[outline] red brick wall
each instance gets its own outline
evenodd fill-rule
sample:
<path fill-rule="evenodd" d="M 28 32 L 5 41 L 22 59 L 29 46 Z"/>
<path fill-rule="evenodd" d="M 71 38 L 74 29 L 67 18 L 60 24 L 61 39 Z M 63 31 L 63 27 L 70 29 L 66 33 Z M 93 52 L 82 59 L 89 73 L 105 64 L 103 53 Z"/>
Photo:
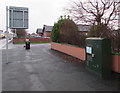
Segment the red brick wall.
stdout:
<path fill-rule="evenodd" d="M 29 38 L 31 43 L 42 43 L 43 41 L 43 43 L 47 42 L 51 42 L 51 38 Z M 25 38 L 14 38 L 13 41 L 13 43 L 23 43 L 25 40 Z"/>
<path fill-rule="evenodd" d="M 52 42 L 51 44 L 51 48 L 55 50 L 57 50 L 61 52 L 65 53 L 72 56 L 82 60 L 85 61 L 86 54 L 85 53 L 85 48 L 81 48 L 72 46 L 70 45 L 60 44 Z"/>
<path fill-rule="evenodd" d="M 112 55 L 112 70 L 116 72 L 120 73 L 120 55 Z"/>
<path fill-rule="evenodd" d="M 87 59 L 86 58 L 85 48 L 74 47 L 74 46 L 62 44 L 52 42 L 51 45 L 51 49 L 53 49 L 67 54 L 77 58 L 83 60 L 83 61 Z M 115 72 L 120 73 L 120 55 L 112 55 L 112 64 L 111 69 Z"/>

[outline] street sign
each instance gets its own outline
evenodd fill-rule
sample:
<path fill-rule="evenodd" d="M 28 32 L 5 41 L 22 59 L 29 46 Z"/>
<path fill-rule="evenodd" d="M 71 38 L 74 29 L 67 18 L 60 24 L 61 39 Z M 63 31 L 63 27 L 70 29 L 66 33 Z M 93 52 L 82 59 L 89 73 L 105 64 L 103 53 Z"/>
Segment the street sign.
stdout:
<path fill-rule="evenodd" d="M 18 7 L 10 6 L 9 9 L 9 28 L 11 29 L 15 29 L 20 28 L 27 29 L 28 27 L 28 8 L 24 7 Z"/>

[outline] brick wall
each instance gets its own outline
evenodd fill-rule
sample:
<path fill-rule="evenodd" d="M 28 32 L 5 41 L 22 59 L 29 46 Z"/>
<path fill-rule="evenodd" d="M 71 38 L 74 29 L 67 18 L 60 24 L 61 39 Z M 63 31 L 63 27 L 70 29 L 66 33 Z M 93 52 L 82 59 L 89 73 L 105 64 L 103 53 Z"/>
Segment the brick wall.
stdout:
<path fill-rule="evenodd" d="M 58 51 L 65 53 L 72 56 L 82 60 L 85 61 L 86 54 L 85 53 L 85 48 L 81 48 L 72 46 L 70 45 L 60 44 L 52 42 L 51 44 L 51 48 Z"/>
<path fill-rule="evenodd" d="M 51 32 L 46 32 L 47 37 L 51 37 Z"/>
<path fill-rule="evenodd" d="M 46 43 L 44 42 L 48 43 L 46 42 L 51 42 L 51 38 L 29 38 L 31 43 Z M 13 41 L 13 43 L 24 43 L 25 39 L 26 38 L 14 38 Z"/>
<path fill-rule="evenodd" d="M 112 55 L 112 69 L 115 73 L 116 72 L 120 73 L 120 55 Z"/>
<path fill-rule="evenodd" d="M 82 60 L 85 61 L 86 59 L 86 57 L 85 48 L 74 47 L 74 46 L 62 44 L 52 42 L 51 45 L 51 49 L 53 49 L 67 54 Z M 120 55 L 112 55 L 112 64 L 111 69 L 115 72 L 120 73 Z"/>

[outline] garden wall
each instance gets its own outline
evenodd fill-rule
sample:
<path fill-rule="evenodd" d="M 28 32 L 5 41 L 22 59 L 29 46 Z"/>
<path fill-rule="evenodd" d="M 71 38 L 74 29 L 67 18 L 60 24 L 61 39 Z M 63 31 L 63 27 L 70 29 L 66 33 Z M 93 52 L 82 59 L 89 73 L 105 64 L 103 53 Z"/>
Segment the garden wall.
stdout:
<path fill-rule="evenodd" d="M 29 38 L 31 43 L 44 43 L 51 42 L 51 38 Z M 24 43 L 25 42 L 25 38 L 13 38 L 13 42 L 14 44 L 19 43 Z"/>
<path fill-rule="evenodd" d="M 51 45 L 51 49 L 53 49 L 64 53 L 72 56 L 82 60 L 85 61 L 86 59 L 86 57 L 85 48 L 81 48 L 70 45 L 61 44 L 52 42 Z M 120 55 L 112 55 L 112 65 L 111 69 L 115 72 L 120 73 Z"/>
<path fill-rule="evenodd" d="M 112 69 L 115 73 L 116 72 L 120 73 L 120 55 L 114 55 L 116 54 L 112 55 Z"/>
<path fill-rule="evenodd" d="M 85 49 L 83 48 L 76 47 L 69 45 L 61 44 L 52 42 L 51 45 L 51 49 L 57 50 L 61 52 L 65 53 L 72 56 L 82 60 L 85 61 L 86 54 L 85 53 Z"/>

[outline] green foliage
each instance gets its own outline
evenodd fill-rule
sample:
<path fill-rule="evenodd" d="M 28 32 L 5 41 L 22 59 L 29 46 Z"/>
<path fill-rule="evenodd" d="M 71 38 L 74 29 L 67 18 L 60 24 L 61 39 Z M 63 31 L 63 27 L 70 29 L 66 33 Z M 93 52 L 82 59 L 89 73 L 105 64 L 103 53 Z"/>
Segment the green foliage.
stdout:
<path fill-rule="evenodd" d="M 112 49 L 113 53 L 115 53 L 120 54 L 120 29 L 116 30 L 113 31 L 113 36 L 111 37 L 112 43 Z"/>
<path fill-rule="evenodd" d="M 99 24 L 101 25 L 93 25 L 90 30 L 88 34 L 88 37 L 98 37 L 109 38 L 111 41 L 112 48 L 112 52 L 115 53 L 120 54 L 120 42 L 119 44 L 120 40 L 120 30 L 117 30 L 113 31 L 107 26 L 103 24 Z"/>
<path fill-rule="evenodd" d="M 63 22 L 64 21 L 63 16 L 61 16 L 57 23 L 55 23 L 52 29 L 52 34 L 51 32 L 52 36 L 51 34 L 52 42 L 56 42 L 59 43 L 59 30 L 60 26 Z"/>
<path fill-rule="evenodd" d="M 88 37 L 99 37 L 110 38 L 111 36 L 111 32 L 112 32 L 110 28 L 104 24 L 100 23 L 102 24 L 97 25 L 93 25 L 88 33 Z"/>
<path fill-rule="evenodd" d="M 52 31 L 52 41 L 55 42 L 65 43 L 74 45 L 81 46 L 85 44 L 85 36 L 80 34 L 79 34 L 77 25 L 75 24 L 73 20 L 72 21 L 68 15 L 67 19 L 65 15 L 63 19 L 62 15 L 61 17 L 58 21 L 58 22 L 54 24 Z"/>
<path fill-rule="evenodd" d="M 88 33 L 88 37 L 95 37 L 96 35 L 97 26 L 95 25 L 93 25 Z"/>
<path fill-rule="evenodd" d="M 58 42 L 58 38 L 59 34 L 58 29 L 58 23 L 55 23 L 52 29 L 52 34 L 51 32 L 52 36 L 51 34 L 52 42 Z"/>
<path fill-rule="evenodd" d="M 76 25 L 73 21 L 73 20 L 68 19 L 64 19 L 62 23 L 62 24 L 59 25 L 59 41 L 63 43 L 66 43 L 75 45 L 76 43 L 76 42 L 78 35 L 78 29 Z"/>

